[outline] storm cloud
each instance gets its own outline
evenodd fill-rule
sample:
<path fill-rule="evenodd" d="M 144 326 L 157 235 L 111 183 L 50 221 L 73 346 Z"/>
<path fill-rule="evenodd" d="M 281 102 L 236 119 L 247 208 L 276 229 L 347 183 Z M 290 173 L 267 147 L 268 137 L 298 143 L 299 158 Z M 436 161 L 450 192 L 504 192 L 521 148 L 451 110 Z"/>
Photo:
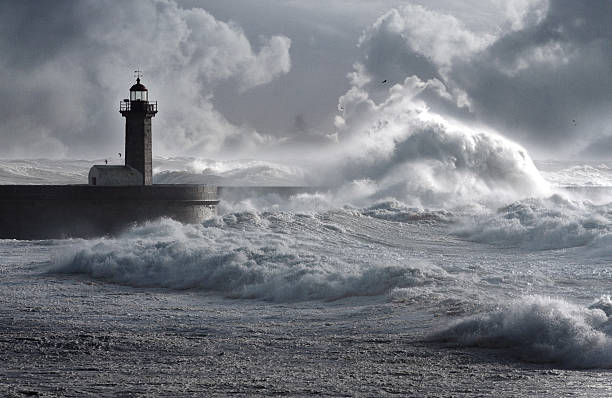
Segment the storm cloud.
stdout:
<path fill-rule="evenodd" d="M 367 100 L 377 104 L 387 101 L 391 87 L 413 76 L 428 85 L 418 96 L 433 112 L 468 125 L 488 127 L 526 147 L 535 157 L 605 157 L 612 144 L 610 78 L 612 26 L 612 3 L 604 0 L 469 0 L 458 2 L 449 0 L 377 1 L 330 0 L 324 8 L 319 1 L 237 0 L 145 0 L 136 2 L 59 0 L 51 2 L 4 0 L 0 5 L 0 90 L 4 103 L 0 110 L 0 157 L 109 157 L 123 150 L 123 121 L 116 109 L 133 81 L 132 70 L 141 68 L 152 100 L 159 100 L 160 113 L 154 119 L 154 152 L 159 155 L 187 155 L 229 158 L 279 156 L 294 160 L 294 148 L 313 150 L 339 144 L 348 132 L 333 123 L 346 114 L 340 99 L 353 89 L 367 94 Z"/>
<path fill-rule="evenodd" d="M 218 20 L 204 9 L 182 9 L 173 1 L 161 0 L 119 3 L 111 1 L 62 1 L 49 2 L 29 1 L 8 1 L 0 4 L 0 71 L 1 77 L 0 92 L 6 103 L 0 110 L 2 145 L 1 156 L 93 156 L 121 152 L 123 139 L 122 121 L 117 111 L 119 101 L 126 96 L 133 81 L 131 71 L 138 67 L 146 71 L 143 81 L 150 89 L 150 99 L 160 99 L 160 107 L 163 111 L 156 120 L 156 149 L 160 152 L 200 153 L 222 151 L 229 147 L 235 151 L 248 150 L 271 139 L 249 128 L 233 125 L 211 104 L 215 88 L 222 83 L 233 84 L 240 93 L 265 84 L 290 70 L 290 39 L 280 35 L 262 38 L 255 49 L 238 26 Z"/>
<path fill-rule="evenodd" d="M 612 106 L 612 81 L 610 77 L 612 29 L 612 3 L 604 0 L 552 0 L 548 1 L 515 1 L 506 3 L 507 20 L 494 32 L 476 34 L 455 17 L 412 5 L 391 9 L 364 32 L 360 41 L 364 54 L 356 70 L 370 78 L 369 91 L 384 94 L 383 80 L 398 84 L 411 75 L 426 80 L 436 78 L 453 97 L 454 105 L 434 97 L 427 104 L 450 116 L 490 126 L 507 136 L 520 142 L 542 157 L 575 156 L 583 148 L 582 156 L 595 155 L 589 144 L 594 141 L 606 142 L 611 134 L 609 110 Z"/>

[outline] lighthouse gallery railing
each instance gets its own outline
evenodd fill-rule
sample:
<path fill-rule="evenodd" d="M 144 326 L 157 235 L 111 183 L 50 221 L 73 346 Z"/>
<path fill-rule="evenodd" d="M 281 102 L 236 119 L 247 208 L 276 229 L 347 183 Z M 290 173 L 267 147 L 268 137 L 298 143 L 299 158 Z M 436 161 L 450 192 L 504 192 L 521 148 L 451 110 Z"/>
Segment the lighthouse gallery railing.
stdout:
<path fill-rule="evenodd" d="M 158 110 L 157 105 L 157 101 L 151 101 L 147 103 L 142 104 L 142 101 L 135 101 L 136 107 L 135 105 L 135 110 L 145 110 L 149 112 L 157 112 Z M 121 101 L 120 104 L 120 112 L 129 111 L 133 110 L 132 109 L 132 101 Z M 144 109 L 143 107 L 144 104 Z"/>

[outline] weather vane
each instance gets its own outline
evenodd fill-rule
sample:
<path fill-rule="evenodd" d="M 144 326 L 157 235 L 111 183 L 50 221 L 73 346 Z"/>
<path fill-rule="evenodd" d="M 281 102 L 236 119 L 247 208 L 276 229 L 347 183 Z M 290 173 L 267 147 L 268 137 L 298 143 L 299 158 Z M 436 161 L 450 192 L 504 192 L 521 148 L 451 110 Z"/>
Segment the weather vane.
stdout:
<path fill-rule="evenodd" d="M 135 77 L 139 80 L 142 76 L 143 78 L 143 72 L 140 70 L 135 70 L 134 73 L 134 77 Z"/>

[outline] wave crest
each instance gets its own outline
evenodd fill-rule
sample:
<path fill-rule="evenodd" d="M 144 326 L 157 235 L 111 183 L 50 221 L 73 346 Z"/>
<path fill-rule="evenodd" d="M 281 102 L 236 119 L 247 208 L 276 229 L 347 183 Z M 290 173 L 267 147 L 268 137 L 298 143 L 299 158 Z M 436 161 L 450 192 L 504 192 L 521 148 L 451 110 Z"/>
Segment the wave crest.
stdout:
<path fill-rule="evenodd" d="M 360 250 L 359 242 L 346 237 L 346 231 L 332 222 L 311 217 L 281 213 L 260 214 L 244 212 L 225 216 L 210 221 L 207 226 L 186 226 L 171 220 L 164 220 L 132 229 L 116 239 L 104 239 L 80 242 L 68 252 L 54 259 L 52 272 L 83 274 L 106 281 L 138 287 L 157 287 L 175 289 L 194 289 L 213 292 L 234 298 L 251 298 L 283 302 L 307 300 L 333 300 L 345 297 L 383 295 L 394 289 L 429 284 L 447 275 L 442 269 L 422 262 L 376 259 L 367 253 L 367 246 Z M 297 230 L 288 230 L 288 225 L 298 225 Z M 330 242 L 339 242 L 337 246 L 328 249 Z M 350 248 L 341 250 L 343 244 Z"/>
<path fill-rule="evenodd" d="M 555 363 L 570 367 L 587 368 L 601 367 L 606 368 L 612 367 L 612 341 L 610 323 L 604 311 L 598 308 L 585 308 L 560 300 L 536 296 L 529 296 L 518 300 L 503 308 L 493 312 L 464 319 L 436 335 L 432 339 L 454 342 L 462 345 L 509 349 L 523 360 L 539 363 Z"/>
<path fill-rule="evenodd" d="M 518 201 L 501 208 L 495 213 L 486 213 L 464 219 L 461 226 L 457 228 L 457 233 L 461 236 L 474 241 L 515 246 L 522 246 L 532 249 L 549 249 L 566 248 L 596 244 L 609 235 L 612 224 L 612 212 L 611 205 L 598 205 L 582 200 L 574 200 L 558 195 L 554 195 L 545 199 L 532 198 Z"/>

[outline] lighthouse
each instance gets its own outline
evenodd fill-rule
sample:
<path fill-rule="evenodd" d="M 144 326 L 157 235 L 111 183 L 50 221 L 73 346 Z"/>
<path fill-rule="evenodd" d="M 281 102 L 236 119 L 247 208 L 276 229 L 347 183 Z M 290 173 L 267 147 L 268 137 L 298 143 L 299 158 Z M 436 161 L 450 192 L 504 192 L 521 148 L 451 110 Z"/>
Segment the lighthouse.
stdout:
<path fill-rule="evenodd" d="M 138 70 L 136 83 L 130 89 L 130 96 L 129 101 L 124 100 L 120 105 L 120 113 L 126 118 L 125 133 L 125 164 L 139 171 L 142 175 L 142 185 L 152 185 L 152 119 L 157 112 L 157 101 L 149 101 L 148 96 L 148 90 L 140 81 L 141 74 Z"/>
<path fill-rule="evenodd" d="M 136 71 L 136 83 L 130 89 L 130 97 L 120 102 L 119 111 L 126 121 L 125 134 L 125 165 L 102 164 L 92 166 L 89 172 L 89 183 L 73 185 L 0 185 L 0 239 L 40 239 L 74 237 L 92 237 L 119 233 L 136 224 L 161 218 L 170 218 L 183 223 L 199 223 L 215 215 L 219 201 L 216 186 L 195 184 L 191 185 L 174 185 L 152 184 L 152 130 L 151 121 L 157 112 L 157 102 L 149 101 L 148 90 L 141 82 L 142 73 Z"/>
<path fill-rule="evenodd" d="M 126 121 L 125 126 L 125 148 L 124 155 L 125 165 L 94 165 L 89 171 L 89 185 L 152 185 L 152 118 L 157 114 L 157 101 L 149 101 L 148 90 L 141 82 L 142 72 L 136 71 L 136 83 L 129 89 L 130 97 L 120 102 L 119 111 Z"/>

